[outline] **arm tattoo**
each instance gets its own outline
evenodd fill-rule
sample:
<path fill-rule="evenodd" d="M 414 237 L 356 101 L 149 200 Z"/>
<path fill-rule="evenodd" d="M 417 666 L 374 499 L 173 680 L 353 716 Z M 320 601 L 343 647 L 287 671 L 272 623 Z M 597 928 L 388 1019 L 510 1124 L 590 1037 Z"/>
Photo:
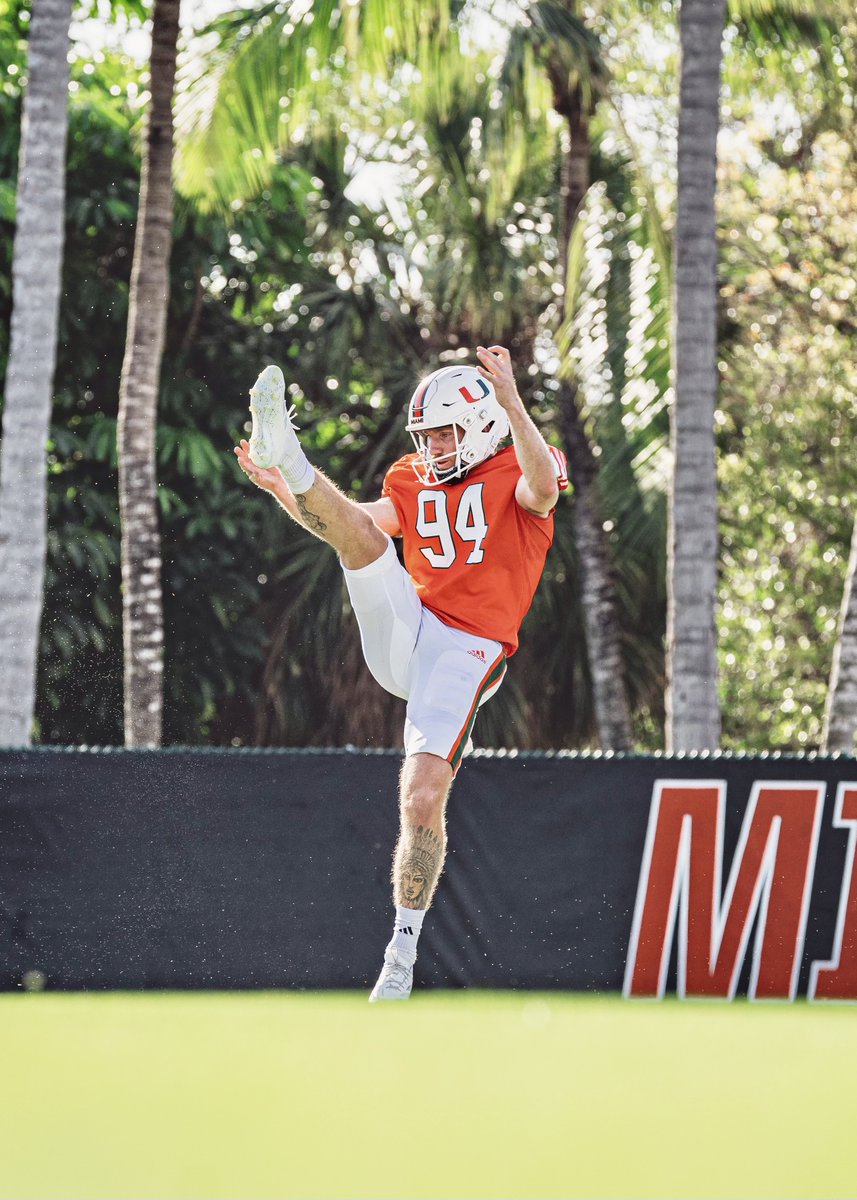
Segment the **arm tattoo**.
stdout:
<path fill-rule="evenodd" d="M 442 865 L 443 849 L 440 838 L 431 830 L 419 825 L 401 859 L 399 883 L 404 904 L 409 908 L 419 909 L 428 907 L 434 887 Z"/>
<path fill-rule="evenodd" d="M 303 522 L 308 529 L 317 533 L 323 533 L 327 528 L 327 524 L 316 515 L 309 510 L 306 499 L 304 494 L 295 495 L 295 500 Z"/>

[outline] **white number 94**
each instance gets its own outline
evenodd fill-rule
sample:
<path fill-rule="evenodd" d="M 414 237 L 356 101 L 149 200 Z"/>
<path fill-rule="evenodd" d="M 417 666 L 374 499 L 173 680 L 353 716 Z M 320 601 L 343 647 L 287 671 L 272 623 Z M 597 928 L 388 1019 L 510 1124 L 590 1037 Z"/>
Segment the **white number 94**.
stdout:
<path fill-rule="evenodd" d="M 484 483 L 473 483 L 466 488 L 459 499 L 454 525 L 450 523 L 447 492 L 431 489 L 424 489 L 417 494 L 418 507 L 416 529 L 420 537 L 438 540 L 440 550 L 422 545 L 420 550 L 432 567 L 442 569 L 449 568 L 456 559 L 461 548 L 453 534 L 453 527 L 459 541 L 472 545 L 465 563 L 474 564 L 482 562 L 484 557 L 483 543 L 488 531 L 488 525 L 485 517 L 482 496 Z"/>

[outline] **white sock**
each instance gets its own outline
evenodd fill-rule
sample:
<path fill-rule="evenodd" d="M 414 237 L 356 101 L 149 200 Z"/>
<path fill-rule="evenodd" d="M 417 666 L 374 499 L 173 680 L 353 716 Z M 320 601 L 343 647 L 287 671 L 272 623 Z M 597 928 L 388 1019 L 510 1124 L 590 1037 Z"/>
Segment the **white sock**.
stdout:
<path fill-rule="evenodd" d="M 304 452 L 299 450 L 298 455 L 294 458 L 280 464 L 279 468 L 290 490 L 294 495 L 303 494 L 311 488 L 315 481 L 315 469 L 309 462 Z"/>
<path fill-rule="evenodd" d="M 418 942 L 426 910 L 415 910 L 404 907 L 397 907 L 394 928 L 394 934 L 388 946 L 412 962 L 416 959 Z"/>

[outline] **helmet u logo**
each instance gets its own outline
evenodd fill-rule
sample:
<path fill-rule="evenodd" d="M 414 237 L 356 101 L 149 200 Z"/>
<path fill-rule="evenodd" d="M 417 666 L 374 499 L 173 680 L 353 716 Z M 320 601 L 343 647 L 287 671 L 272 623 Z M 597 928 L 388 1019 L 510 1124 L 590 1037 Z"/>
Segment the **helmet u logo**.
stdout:
<path fill-rule="evenodd" d="M 482 390 L 480 395 L 475 397 L 470 394 L 467 386 L 459 387 L 459 391 L 467 403 L 474 404 L 485 398 L 489 393 L 488 387 L 484 380 L 480 379 L 476 381 Z"/>

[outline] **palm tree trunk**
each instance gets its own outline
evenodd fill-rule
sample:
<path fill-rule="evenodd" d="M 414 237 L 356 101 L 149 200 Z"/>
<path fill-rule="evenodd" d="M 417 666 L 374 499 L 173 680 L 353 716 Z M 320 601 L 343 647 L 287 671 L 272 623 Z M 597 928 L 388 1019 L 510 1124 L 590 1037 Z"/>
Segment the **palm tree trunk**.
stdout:
<path fill-rule="evenodd" d="M 67 134 L 68 46 L 72 0 L 38 0 L 33 4 L 29 35 L 28 82 L 24 99 L 17 193 L 17 221 L 12 264 L 13 304 L 3 420 L 0 471 L 0 654 L 3 664 L 0 687 L 0 745 L 28 745 L 31 739 L 47 538 L 47 478 L 46 445 L 48 441 L 56 350 L 64 230 L 65 156 Z"/>
<path fill-rule="evenodd" d="M 600 746 L 602 750 L 623 751 L 633 748 L 632 718 L 625 680 L 612 560 L 603 526 L 604 518 L 598 493 L 597 461 L 581 416 L 576 388 L 564 381 L 559 393 L 562 424 L 574 493 L 574 531 L 580 563 L 583 613 L 587 637 L 587 654 L 593 691 L 593 704 Z M 547 66 L 553 88 L 554 107 L 567 121 L 569 142 L 562 167 L 561 200 L 561 225 L 559 243 L 562 285 L 565 292 L 570 238 L 590 181 L 591 144 L 588 113 L 584 105 L 580 88 L 567 89 L 567 72 Z"/>
<path fill-rule="evenodd" d="M 680 17 L 681 59 L 678 141 L 678 202 L 675 241 L 675 399 L 672 412 L 673 480 L 670 499 L 668 562 L 667 668 L 667 751 L 714 750 L 719 744 L 721 722 L 717 686 L 716 611 L 718 545 L 714 419 L 717 391 L 716 338 L 716 233 L 715 226 L 716 148 L 725 0 L 682 0 Z"/>
<path fill-rule="evenodd" d="M 157 403 L 169 290 L 169 265 L 172 231 L 173 90 L 175 78 L 180 0 L 157 0 L 154 5 L 151 60 L 151 96 L 130 289 L 128 330 L 121 376 L 118 433 L 119 490 L 122 531 L 122 567 L 125 694 L 125 740 L 128 747 L 157 746 L 161 740 L 163 696 L 163 626 L 160 541 L 157 512 L 155 452 Z"/>
<path fill-rule="evenodd" d="M 823 752 L 854 752 L 857 732 L 857 580 L 857 519 L 855 522 L 840 618 L 839 636 L 834 652 L 823 727 L 821 748 Z"/>

